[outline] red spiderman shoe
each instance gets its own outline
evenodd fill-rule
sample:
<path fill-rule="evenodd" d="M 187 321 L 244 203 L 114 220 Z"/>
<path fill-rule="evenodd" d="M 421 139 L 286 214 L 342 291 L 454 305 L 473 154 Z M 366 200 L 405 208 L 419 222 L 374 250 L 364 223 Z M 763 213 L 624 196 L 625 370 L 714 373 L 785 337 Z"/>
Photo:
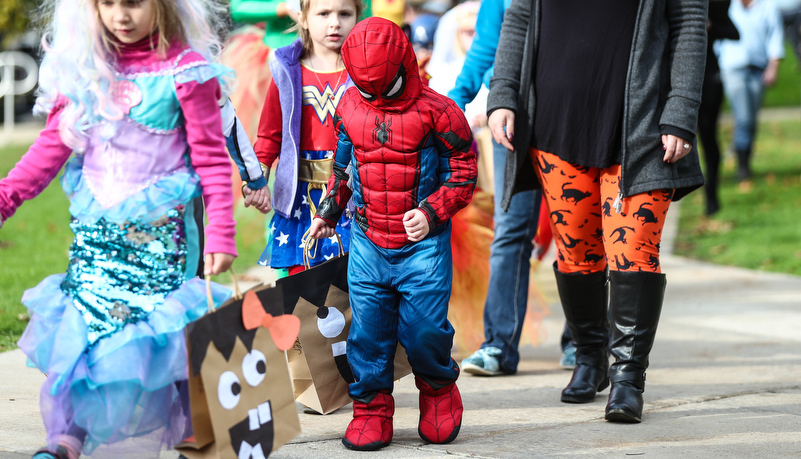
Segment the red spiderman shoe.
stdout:
<path fill-rule="evenodd" d="M 353 400 L 353 419 L 350 423 L 342 440 L 343 444 L 350 449 L 362 451 L 373 451 L 389 445 L 392 440 L 393 432 L 394 399 L 392 395 L 384 392 L 377 392 L 374 398 L 368 403 Z"/>
<path fill-rule="evenodd" d="M 420 417 L 418 432 L 421 438 L 429 443 L 444 444 L 453 441 L 458 435 L 461 425 L 463 410 L 463 405 L 460 393 L 454 381 L 437 389 L 421 378 L 415 376 L 415 383 L 420 392 L 419 397 Z"/>

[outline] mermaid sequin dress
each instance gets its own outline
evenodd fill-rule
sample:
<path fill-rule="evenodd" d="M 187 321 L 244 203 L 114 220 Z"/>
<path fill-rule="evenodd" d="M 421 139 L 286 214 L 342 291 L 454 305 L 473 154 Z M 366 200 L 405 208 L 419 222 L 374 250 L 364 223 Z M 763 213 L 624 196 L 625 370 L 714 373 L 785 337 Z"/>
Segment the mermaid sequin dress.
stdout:
<path fill-rule="evenodd" d="M 214 180 L 219 190 L 230 190 L 230 164 L 224 149 L 204 156 L 193 150 L 201 134 L 186 127 L 184 102 L 203 92 L 204 82 L 224 76 L 227 68 L 207 63 L 198 54 L 174 45 L 165 59 L 139 59 L 137 54 L 150 51 L 133 50 L 127 57 L 133 63 L 118 73 L 114 99 L 129 111 L 120 121 L 102 123 L 90 129 L 86 148 L 69 160 L 61 183 L 70 200 L 71 226 L 75 236 L 70 249 L 67 273 L 50 276 L 24 294 L 23 301 L 32 318 L 19 344 L 31 363 L 48 375 L 41 391 L 40 403 L 51 449 L 63 434 L 84 440 L 83 453 L 111 457 L 157 457 L 159 450 L 175 444 L 190 434 L 185 386 L 187 371 L 184 326 L 207 312 L 205 283 L 195 276 L 200 265 L 203 228 L 195 217 L 197 198 L 203 195 L 210 219 L 214 210 L 223 229 L 215 235 L 206 230 L 208 252 L 236 253 L 235 248 L 219 249 L 233 244 L 232 197 L 207 194 Z M 212 296 L 218 304 L 230 296 L 228 290 L 215 285 Z M 117 452 L 104 452 L 107 445 L 138 436 L 133 450 L 130 441 L 117 444 Z M 206 146 L 222 147 L 221 130 L 218 139 L 213 135 Z M 213 111 L 217 101 L 212 92 L 208 106 Z M 208 120 L 219 120 L 219 113 L 209 113 Z M 183 88 L 183 99 L 176 88 Z M 4 203 L 0 192 L 0 211 Z"/>

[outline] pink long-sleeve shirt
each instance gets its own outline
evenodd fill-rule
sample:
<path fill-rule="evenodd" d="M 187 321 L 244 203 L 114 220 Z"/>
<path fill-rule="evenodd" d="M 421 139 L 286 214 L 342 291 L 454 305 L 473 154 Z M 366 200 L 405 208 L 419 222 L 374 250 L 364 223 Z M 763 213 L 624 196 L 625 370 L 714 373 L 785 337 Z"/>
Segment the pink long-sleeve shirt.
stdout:
<path fill-rule="evenodd" d="M 222 133 L 222 123 L 218 101 L 220 97 L 220 87 L 215 77 L 202 83 L 194 82 L 176 83 L 176 91 L 185 121 L 185 128 L 191 164 L 200 179 L 208 223 L 205 229 L 205 253 L 226 253 L 236 256 L 235 223 L 233 218 L 232 167 L 226 150 Z M 0 224 L 12 216 L 22 202 L 33 198 L 43 191 L 56 176 L 71 155 L 71 149 L 63 143 L 59 134 L 59 118 L 64 106 L 61 100 L 49 114 L 45 127 L 34 143 L 5 179 L 0 180 Z M 172 61 L 185 49 L 184 45 L 174 44 L 163 58 L 150 49 L 148 42 L 144 46 L 140 43 L 121 47 L 117 65 L 124 67 L 135 66 L 144 68 L 164 60 Z M 180 62 L 184 64 L 203 59 L 198 53 L 188 53 Z"/>

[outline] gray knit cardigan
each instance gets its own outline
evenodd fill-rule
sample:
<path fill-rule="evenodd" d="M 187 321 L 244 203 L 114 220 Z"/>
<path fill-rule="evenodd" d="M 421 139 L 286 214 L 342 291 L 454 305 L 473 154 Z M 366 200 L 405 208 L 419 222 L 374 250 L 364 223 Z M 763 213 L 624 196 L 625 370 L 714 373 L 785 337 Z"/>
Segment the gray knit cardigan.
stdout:
<path fill-rule="evenodd" d="M 662 161 L 663 154 L 661 134 L 695 133 L 704 72 L 706 48 L 706 27 L 708 0 L 640 0 L 626 78 L 622 131 L 621 172 L 620 191 L 624 197 L 658 189 L 675 189 L 674 200 L 679 199 L 704 183 L 694 139 L 692 151 L 676 163 L 666 164 Z M 510 109 L 516 113 L 515 124 L 514 150 L 507 153 L 502 207 L 507 210 L 513 193 L 540 187 L 528 155 L 531 145 L 536 99 L 534 72 L 539 39 L 540 0 L 512 0 L 510 7 L 506 10 L 494 66 L 495 72 L 490 84 L 487 113 L 500 108 Z"/>

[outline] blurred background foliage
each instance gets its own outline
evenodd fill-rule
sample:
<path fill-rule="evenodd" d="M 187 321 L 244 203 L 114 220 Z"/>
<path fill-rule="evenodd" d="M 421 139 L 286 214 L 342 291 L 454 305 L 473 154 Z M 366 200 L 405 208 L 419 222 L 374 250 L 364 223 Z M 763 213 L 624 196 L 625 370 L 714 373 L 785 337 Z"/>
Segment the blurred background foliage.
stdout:
<path fill-rule="evenodd" d="M 0 47 L 4 47 L 20 35 L 30 30 L 32 13 L 38 6 L 39 1 L 33 0 L 0 0 Z"/>

